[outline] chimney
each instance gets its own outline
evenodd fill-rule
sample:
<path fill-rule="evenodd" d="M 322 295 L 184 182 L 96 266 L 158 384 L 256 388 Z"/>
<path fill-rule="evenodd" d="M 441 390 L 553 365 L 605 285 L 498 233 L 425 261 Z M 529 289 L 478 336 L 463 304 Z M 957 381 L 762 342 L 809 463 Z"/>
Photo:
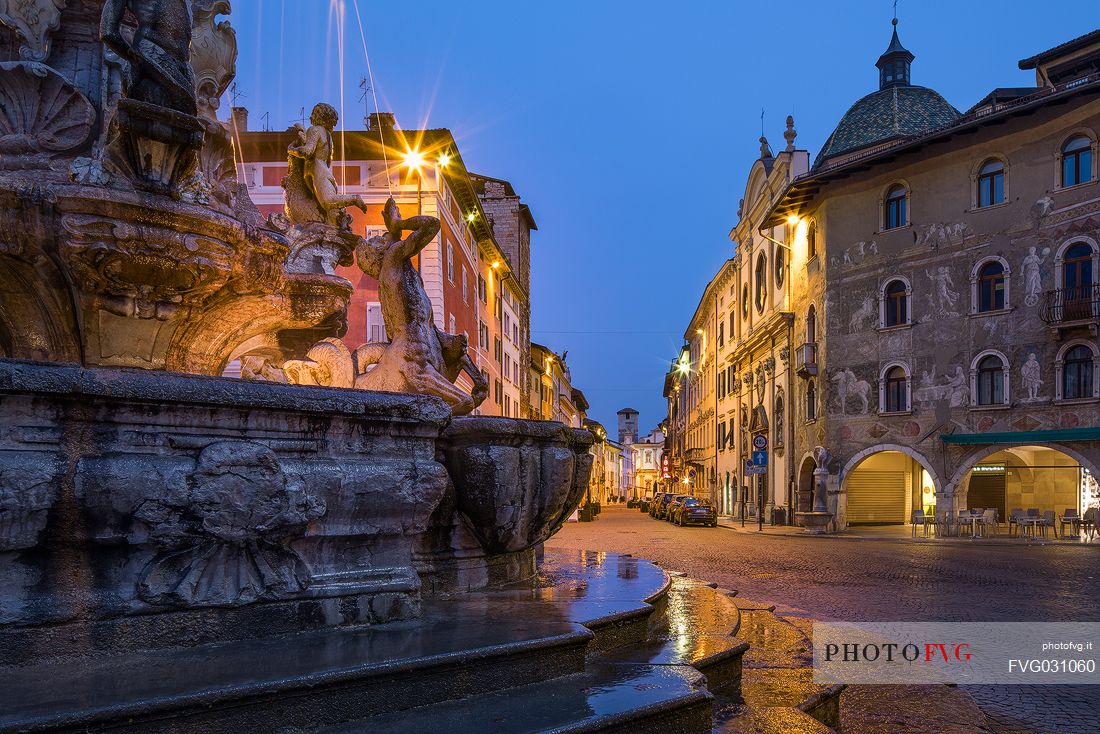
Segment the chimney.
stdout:
<path fill-rule="evenodd" d="M 396 122 L 395 115 L 391 112 L 376 112 L 368 114 L 368 131 L 377 131 L 388 132 L 394 129 Z"/>
<path fill-rule="evenodd" d="M 248 108 L 235 106 L 231 108 L 231 123 L 235 133 L 248 132 Z"/>

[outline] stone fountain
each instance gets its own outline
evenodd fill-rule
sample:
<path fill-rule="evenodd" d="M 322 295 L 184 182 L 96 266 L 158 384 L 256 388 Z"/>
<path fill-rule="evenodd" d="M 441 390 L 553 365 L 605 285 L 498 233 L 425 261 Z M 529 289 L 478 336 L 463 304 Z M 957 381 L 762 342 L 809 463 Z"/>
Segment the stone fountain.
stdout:
<path fill-rule="evenodd" d="M 291 149 L 286 216 L 264 220 L 237 179 L 231 134 L 216 118 L 219 99 L 235 75 L 236 41 L 226 0 L 0 0 L 0 354 L 0 660 L 11 662 L 32 654 L 152 648 L 417 618 L 424 593 L 467 591 L 532 576 L 536 548 L 560 526 L 588 482 L 590 436 L 555 424 L 461 417 L 484 399 L 485 383 L 467 357 L 464 339 L 438 332 L 410 256 L 434 237 L 439 223 L 426 217 L 403 220 L 395 203 L 387 207 L 388 235 L 368 241 L 352 233 L 344 208 L 364 202 L 337 194 L 330 167 L 335 109 L 321 104 Z M 332 271 L 355 261 L 381 278 L 390 345 L 351 352 L 341 342 L 352 285 Z M 261 360 L 270 382 L 221 379 L 226 364 L 235 359 Z M 453 385 L 462 369 L 478 377 L 472 397 Z"/>
<path fill-rule="evenodd" d="M 712 687 L 739 685 L 742 644 L 731 636 L 737 609 L 709 586 L 684 584 L 673 606 L 668 575 L 636 559 L 596 553 L 537 559 L 541 547 L 579 503 L 591 475 L 591 434 L 556 423 L 467 416 L 485 399 L 487 385 L 467 355 L 465 338 L 439 332 L 412 257 L 439 232 L 432 217 L 404 218 L 392 199 L 385 208 L 386 232 L 367 240 L 350 231 L 346 208 L 363 202 L 337 193 L 330 167 L 336 110 L 321 104 L 290 147 L 286 215 L 264 220 L 237 179 L 232 137 L 216 117 L 219 99 L 233 78 L 237 47 L 226 0 L 0 0 L 0 692 L 0 732 L 420 731 L 446 720 L 503 731 L 710 731 Z M 389 344 L 348 349 L 341 340 L 352 286 L 333 270 L 354 263 L 379 280 Z M 651 637 L 650 624 L 689 601 L 723 608 L 714 630 Z M 250 381 L 219 376 L 237 358 Z M 472 395 L 454 386 L 460 371 L 474 379 Z"/>

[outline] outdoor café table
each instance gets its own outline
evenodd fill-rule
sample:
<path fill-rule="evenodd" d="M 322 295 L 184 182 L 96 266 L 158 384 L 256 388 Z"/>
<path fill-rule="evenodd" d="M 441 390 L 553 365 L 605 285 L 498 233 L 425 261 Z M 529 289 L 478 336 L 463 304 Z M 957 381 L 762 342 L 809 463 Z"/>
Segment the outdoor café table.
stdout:
<path fill-rule="evenodd" d="M 1035 539 L 1040 526 L 1044 519 L 1040 517 L 1020 517 L 1017 521 L 1023 528 L 1024 532 L 1024 536 L 1030 540 Z"/>
<path fill-rule="evenodd" d="M 972 511 L 967 515 L 960 513 L 958 520 L 959 524 L 969 524 L 971 527 L 971 539 L 980 538 L 979 529 L 979 522 L 982 517 L 981 513 L 976 513 Z"/>

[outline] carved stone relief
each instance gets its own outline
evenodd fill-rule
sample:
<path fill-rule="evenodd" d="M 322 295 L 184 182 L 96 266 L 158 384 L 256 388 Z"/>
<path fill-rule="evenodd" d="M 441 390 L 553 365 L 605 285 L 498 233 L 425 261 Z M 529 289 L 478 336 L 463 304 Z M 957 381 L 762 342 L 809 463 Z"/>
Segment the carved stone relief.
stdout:
<path fill-rule="evenodd" d="M 237 55 L 237 44 L 235 32 L 228 21 L 215 22 L 216 16 L 230 14 L 231 8 L 229 0 L 192 0 L 192 12 L 191 65 L 194 73 L 198 112 L 203 116 L 215 121 L 221 97 L 235 76 L 235 66 Z"/>
<path fill-rule="evenodd" d="M 66 6 L 68 0 L 0 0 L 0 22 L 15 30 L 24 43 L 20 48 L 20 58 L 32 61 L 44 61 L 50 53 L 50 35 L 59 27 L 61 12 Z"/>
<path fill-rule="evenodd" d="M 966 237 L 970 232 L 968 225 L 961 223 L 950 224 L 946 223 L 932 223 L 918 227 L 915 233 L 915 243 L 918 247 L 927 246 L 933 251 L 943 246 L 962 244 Z"/>
<path fill-rule="evenodd" d="M 278 598 L 303 590 L 309 582 L 309 571 L 289 542 L 302 534 L 307 523 L 325 514 L 325 503 L 305 492 L 300 481 L 286 477 L 274 452 L 262 445 L 243 441 L 224 441 L 208 445 L 199 455 L 195 468 L 187 477 L 186 488 L 143 503 L 134 514 L 149 527 L 150 537 L 162 550 L 144 569 L 138 581 L 138 595 L 148 603 L 175 606 L 216 605 L 242 605 L 264 598 Z"/>
<path fill-rule="evenodd" d="M 96 111 L 86 97 L 53 69 L 43 64 L 31 62 L 7 62 L 0 65 L 0 155 L 22 156 L 21 165 L 27 166 L 27 158 L 39 154 L 46 156 L 79 149 L 89 141 L 96 118 Z"/>

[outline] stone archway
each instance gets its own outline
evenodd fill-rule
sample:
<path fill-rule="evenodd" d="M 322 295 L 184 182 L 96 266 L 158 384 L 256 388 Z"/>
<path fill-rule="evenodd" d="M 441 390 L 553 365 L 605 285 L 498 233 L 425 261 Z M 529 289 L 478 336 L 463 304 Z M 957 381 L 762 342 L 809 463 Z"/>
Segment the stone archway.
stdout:
<path fill-rule="evenodd" d="M 924 484 L 923 476 L 916 475 L 914 465 L 919 466 L 928 477 L 935 495 L 928 495 L 929 505 L 944 505 L 947 498 L 942 481 L 930 461 L 921 453 L 908 446 L 896 444 L 879 444 L 862 450 L 848 459 L 838 476 L 839 492 L 835 509 L 838 529 L 844 529 L 851 521 L 878 523 L 873 517 L 857 515 L 855 507 L 849 513 L 849 506 L 851 502 L 850 491 L 854 474 L 862 464 L 873 457 L 886 460 L 885 454 L 896 455 L 903 464 L 906 456 L 912 463 L 906 466 L 894 467 L 895 471 L 883 473 L 883 482 L 888 483 L 893 500 L 889 504 L 889 511 L 885 513 L 881 522 L 890 523 L 908 523 L 910 511 L 923 507 L 925 503 L 918 486 Z M 856 485 L 869 492 L 874 490 L 875 486 L 860 482 Z M 862 494 L 861 499 L 870 496 Z"/>
<path fill-rule="evenodd" d="M 993 444 L 982 446 L 964 459 L 952 476 L 947 485 L 948 492 L 954 494 L 957 490 L 959 482 L 968 475 L 975 465 L 983 459 L 993 454 L 1027 446 L 1037 446 L 1060 452 L 1075 460 L 1096 476 L 1100 476 L 1100 470 L 1097 463 L 1079 451 L 1063 444 L 1049 442 L 1033 441 L 1014 444 Z"/>
<path fill-rule="evenodd" d="M 797 503 L 796 512 L 811 512 L 813 508 L 814 473 L 817 463 L 811 454 L 806 454 L 800 463 L 797 478 Z"/>

